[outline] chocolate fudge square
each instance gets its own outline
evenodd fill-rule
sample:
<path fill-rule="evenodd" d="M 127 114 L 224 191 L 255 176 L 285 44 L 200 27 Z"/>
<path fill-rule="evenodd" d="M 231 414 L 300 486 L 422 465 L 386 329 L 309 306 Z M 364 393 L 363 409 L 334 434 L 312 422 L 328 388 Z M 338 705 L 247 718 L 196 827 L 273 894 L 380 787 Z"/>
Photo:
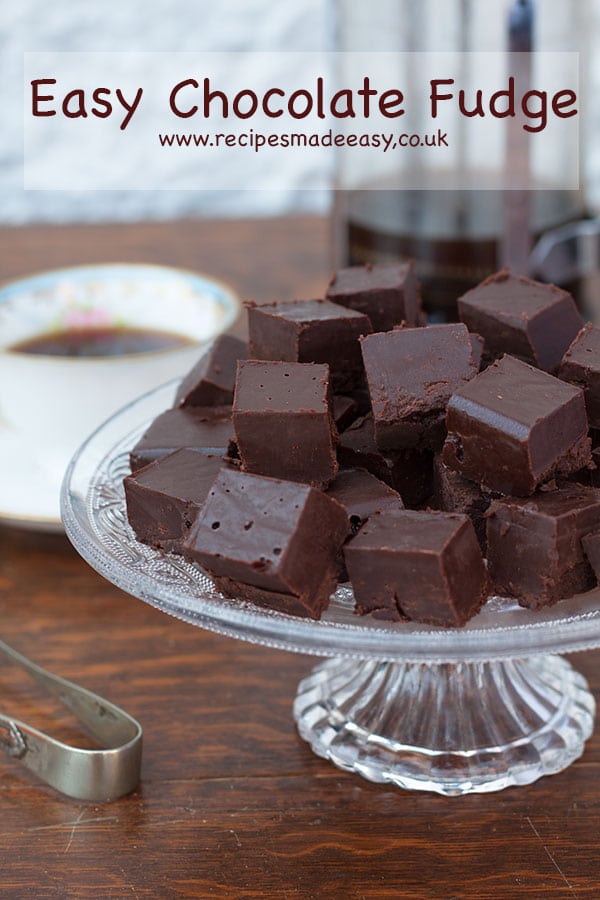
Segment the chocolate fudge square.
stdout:
<path fill-rule="evenodd" d="M 329 372 L 327 365 L 250 360 L 239 362 L 233 409 L 233 422 L 243 471 L 325 487 L 335 478 L 338 468 L 335 450 L 337 436 L 330 409 Z"/>
<path fill-rule="evenodd" d="M 161 457 L 167 456 L 176 450 L 184 448 L 195 449 L 214 456 L 235 457 L 237 453 L 235 446 L 233 426 L 230 407 L 191 407 L 170 409 L 158 416 L 132 450 L 130 456 L 131 469 L 134 472 Z"/>
<path fill-rule="evenodd" d="M 446 406 L 451 394 L 476 375 L 479 370 L 474 361 L 472 345 L 467 327 L 461 324 L 443 324 L 414 329 L 404 328 L 368 336 L 360 340 L 371 400 L 377 445 L 381 450 L 417 449 L 435 449 L 441 447 L 445 436 L 445 416 Z"/>
<path fill-rule="evenodd" d="M 369 317 L 374 332 L 387 331 L 403 322 L 410 326 L 420 325 L 421 305 L 420 288 L 415 272 L 414 260 L 402 263 L 369 264 L 362 266 L 353 266 L 339 270 L 333 277 L 327 289 L 326 297 L 333 302 L 358 311 Z"/>
<path fill-rule="evenodd" d="M 588 465 L 591 459 L 583 391 L 510 356 L 504 356 L 462 387 L 449 400 L 446 420 L 448 435 L 443 450 L 443 461 L 447 466 L 488 489 L 518 496 L 529 496 L 539 485 L 553 477 L 566 476 Z"/>
<path fill-rule="evenodd" d="M 584 535 L 582 539 L 582 547 L 585 555 L 594 573 L 597 583 L 600 579 L 600 529 Z"/>
<path fill-rule="evenodd" d="M 459 318 L 471 331 L 479 333 L 484 339 L 486 354 L 495 359 L 507 353 L 548 372 L 556 372 L 565 352 L 583 324 L 572 297 L 569 293 L 554 286 L 534 281 L 526 277 L 513 275 L 506 269 L 489 278 L 458 299 Z"/>
<path fill-rule="evenodd" d="M 437 509 L 449 512 L 462 513 L 468 515 L 472 522 L 482 551 L 485 555 L 487 545 L 486 534 L 486 521 L 485 514 L 493 498 L 500 496 L 496 493 L 481 489 L 479 485 L 467 479 L 444 464 L 440 454 L 435 455 L 433 465 L 433 489 L 432 506 Z"/>
<path fill-rule="evenodd" d="M 473 360 L 478 372 L 481 369 L 484 358 L 485 350 L 485 343 L 483 337 L 476 333 L 470 333 L 470 337 L 473 355 Z"/>
<path fill-rule="evenodd" d="M 404 505 L 401 496 L 387 484 L 363 469 L 346 469 L 340 471 L 338 475 L 327 491 L 327 495 L 332 497 L 340 503 L 346 510 L 350 524 L 349 537 L 357 533 L 372 514 L 383 509 L 403 509 Z M 344 564 L 340 568 L 339 580 L 345 583 L 348 579 L 348 574 Z"/>
<path fill-rule="evenodd" d="M 311 362 L 328 364 L 332 383 L 337 389 L 352 389 L 360 379 L 363 371 L 359 337 L 371 333 L 372 329 L 369 318 L 359 312 L 325 300 L 301 300 L 289 302 L 281 302 L 263 306 L 247 304 L 251 358 L 261 360 L 276 360 L 307 363 Z"/>
<path fill-rule="evenodd" d="M 386 511 L 373 514 L 357 535 L 345 546 L 344 555 L 355 597 L 357 610 L 360 614 L 377 613 L 380 617 L 411 620 L 450 627 L 462 626 L 479 611 L 487 596 L 487 575 L 481 551 L 470 519 L 466 515 L 438 512 Z"/>
<path fill-rule="evenodd" d="M 361 386 L 349 392 L 349 396 L 353 399 L 356 405 L 357 413 L 359 417 L 371 414 L 371 401 L 366 378 L 364 378 Z"/>
<path fill-rule="evenodd" d="M 180 553 L 182 544 L 217 475 L 226 463 L 222 458 L 187 449 L 181 449 L 150 464 L 124 479 L 125 494 L 128 520 L 138 540 L 155 548 Z"/>
<path fill-rule="evenodd" d="M 590 484 L 595 487 L 600 487 L 600 447 L 597 447 L 592 450 L 592 462 L 588 469 L 590 473 Z"/>
<path fill-rule="evenodd" d="M 215 586 L 222 594 L 235 600 L 248 602 L 260 607 L 302 618 L 318 618 L 313 607 L 309 607 L 296 595 L 272 591 L 268 591 L 258 587 L 223 576 L 213 574 L 212 578 Z"/>
<path fill-rule="evenodd" d="M 400 494 L 405 505 L 410 508 L 418 507 L 427 500 L 432 490 L 432 471 L 433 453 L 429 451 L 405 450 L 383 452 L 376 445 L 372 414 L 357 420 L 340 435 L 338 450 L 338 459 L 341 466 L 362 468 L 389 485 Z"/>
<path fill-rule="evenodd" d="M 199 563 L 214 577 L 229 579 L 229 591 L 233 582 L 241 582 L 262 591 L 291 595 L 312 618 L 319 618 L 336 586 L 340 552 L 348 531 L 348 520 L 345 508 L 322 492 L 306 485 L 249 474 L 224 468 L 217 477 L 184 545 L 184 554 Z"/>
<path fill-rule="evenodd" d="M 351 533 L 356 534 L 364 523 L 374 512 L 384 509 L 403 509 L 404 505 L 400 494 L 387 484 L 363 469 L 345 469 L 340 471 L 338 475 L 327 490 L 326 494 L 338 501 L 346 510 L 349 520 Z"/>
<path fill-rule="evenodd" d="M 333 417 L 338 433 L 342 432 L 352 424 L 359 417 L 358 405 L 355 399 L 351 396 L 339 395 L 334 395 L 332 399 L 332 411 Z"/>
<path fill-rule="evenodd" d="M 600 448 L 594 448 L 592 451 L 592 463 L 584 468 L 568 476 L 566 480 L 570 483 L 575 483 L 596 488 L 600 487 Z"/>
<path fill-rule="evenodd" d="M 248 358 L 247 344 L 232 335 L 222 335 L 214 341 L 181 383 L 176 395 L 175 406 L 193 406 L 198 407 L 232 405 L 238 359 Z"/>
<path fill-rule="evenodd" d="M 582 538 L 600 527 L 600 491 L 575 485 L 565 485 L 553 491 L 540 492 L 527 500 L 511 498 L 493 501 L 487 514 L 488 566 L 495 593 L 518 598 L 520 604 L 530 608 L 539 608 L 593 587 L 597 580 L 582 547 Z"/>
<path fill-rule="evenodd" d="M 600 427 L 600 329 L 588 323 L 577 335 L 566 352 L 562 360 L 559 371 L 559 378 L 580 387 L 584 390 L 589 422 L 591 427 L 596 428 Z"/>

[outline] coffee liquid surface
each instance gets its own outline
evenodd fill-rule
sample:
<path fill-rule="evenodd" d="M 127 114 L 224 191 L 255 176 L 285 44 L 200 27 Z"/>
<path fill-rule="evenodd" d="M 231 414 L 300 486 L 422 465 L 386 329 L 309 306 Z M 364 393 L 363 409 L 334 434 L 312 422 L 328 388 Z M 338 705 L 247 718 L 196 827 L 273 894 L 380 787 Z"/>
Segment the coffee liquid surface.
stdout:
<path fill-rule="evenodd" d="M 90 328 L 71 329 L 44 334 L 21 342 L 10 347 L 10 351 L 35 355 L 71 357 L 112 357 L 166 350 L 190 345 L 195 342 L 181 334 L 148 329 L 124 328 L 114 327 L 106 328 L 88 327 Z"/>

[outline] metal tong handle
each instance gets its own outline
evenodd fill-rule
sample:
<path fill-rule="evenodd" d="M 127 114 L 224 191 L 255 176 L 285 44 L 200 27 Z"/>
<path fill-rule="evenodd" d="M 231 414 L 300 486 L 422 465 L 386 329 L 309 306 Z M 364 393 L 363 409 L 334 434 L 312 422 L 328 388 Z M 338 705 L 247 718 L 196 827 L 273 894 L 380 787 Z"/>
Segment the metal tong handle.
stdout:
<path fill-rule="evenodd" d="M 19 761 L 49 785 L 71 798 L 96 802 L 111 801 L 130 792 L 139 784 L 142 752 L 142 729 L 139 723 L 123 710 L 94 693 L 43 669 L 0 640 L 0 652 L 27 671 L 36 681 L 72 712 L 83 725 L 106 749 L 85 749 L 65 744 L 18 720 L 0 713 L 0 751 Z"/>

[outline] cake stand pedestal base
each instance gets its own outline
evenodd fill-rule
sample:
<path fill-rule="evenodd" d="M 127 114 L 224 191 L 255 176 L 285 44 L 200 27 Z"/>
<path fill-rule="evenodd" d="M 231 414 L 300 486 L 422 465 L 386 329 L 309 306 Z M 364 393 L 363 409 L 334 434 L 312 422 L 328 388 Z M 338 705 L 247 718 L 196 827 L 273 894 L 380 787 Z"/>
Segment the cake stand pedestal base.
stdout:
<path fill-rule="evenodd" d="M 321 756 L 374 782 L 390 783 L 406 789 L 425 790 L 451 796 L 500 790 L 513 785 L 526 784 L 564 769 L 582 754 L 585 741 L 593 731 L 595 704 L 585 679 L 564 659 L 558 656 L 535 656 L 527 659 L 451 664 L 404 663 L 334 659 L 322 663 L 300 683 L 293 710 L 300 736 Z"/>

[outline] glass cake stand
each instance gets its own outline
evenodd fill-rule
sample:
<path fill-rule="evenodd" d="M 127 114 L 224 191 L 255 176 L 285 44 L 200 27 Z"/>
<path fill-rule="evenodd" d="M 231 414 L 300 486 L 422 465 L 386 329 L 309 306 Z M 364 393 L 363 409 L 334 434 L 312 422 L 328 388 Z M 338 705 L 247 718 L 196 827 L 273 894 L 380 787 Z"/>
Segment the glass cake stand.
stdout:
<path fill-rule="evenodd" d="M 224 635 L 282 649 L 328 657 L 300 683 L 293 709 L 298 731 L 318 755 L 369 780 L 449 795 L 491 791 L 525 783 L 562 770 L 581 755 L 593 727 L 595 703 L 584 678 L 557 654 L 600 646 L 600 589 L 535 613 L 519 608 L 514 602 L 492 596 L 480 614 L 461 629 L 451 630 L 411 623 L 390 623 L 354 615 L 351 588 L 339 587 L 321 621 L 301 619 L 222 597 L 200 568 L 175 556 L 163 554 L 137 542 L 126 520 L 122 478 L 128 471 L 128 451 L 155 416 L 172 404 L 177 383 L 172 382 L 143 396 L 113 416 L 88 439 L 71 462 L 62 488 L 62 516 L 68 536 L 88 563 L 115 585 L 161 610 L 190 623 Z"/>

